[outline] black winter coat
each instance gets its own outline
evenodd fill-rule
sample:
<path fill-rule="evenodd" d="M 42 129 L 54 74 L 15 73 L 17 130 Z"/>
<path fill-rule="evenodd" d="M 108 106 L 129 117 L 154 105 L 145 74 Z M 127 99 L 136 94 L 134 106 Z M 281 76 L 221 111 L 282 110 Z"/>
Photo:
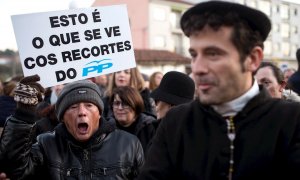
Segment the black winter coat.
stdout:
<path fill-rule="evenodd" d="M 38 136 L 37 143 L 32 145 L 34 134 L 35 123 L 29 119 L 34 117 L 34 114 L 30 115 L 17 110 L 15 117 L 11 117 L 4 128 L 3 135 L 1 139 L 0 150 L 0 155 L 1 159 L 0 164 L 5 165 L 1 170 L 7 173 L 9 178 L 14 179 L 20 179 L 24 178 L 31 179 L 50 179 L 54 180 L 67 179 L 75 179 L 79 180 L 84 179 L 132 179 L 137 176 L 138 172 L 144 161 L 144 157 L 142 147 L 138 139 L 134 136 L 126 132 L 116 129 L 103 119 L 101 119 L 101 126 L 88 142 L 84 143 L 77 142 L 68 132 L 64 124 L 58 125 L 53 133 L 45 133 Z M 21 116 L 24 121 L 20 120 Z"/>
<path fill-rule="evenodd" d="M 144 150 L 144 151 L 145 156 L 147 151 L 148 145 L 149 143 L 155 134 L 155 127 L 153 124 L 153 122 L 157 121 L 155 117 L 151 114 L 145 113 L 141 113 L 137 118 L 134 123 L 133 123 L 128 127 L 123 127 L 116 122 L 118 128 L 128 132 L 137 136 L 141 143 Z"/>
<path fill-rule="evenodd" d="M 211 108 L 203 105 L 197 99 L 191 103 L 186 104 L 175 107 L 170 110 L 160 124 L 147 155 L 145 164 L 138 179 L 143 180 L 166 180 L 170 179 L 211 180 L 228 180 L 228 176 L 230 153 L 230 143 L 227 133 L 227 124 L 225 120 Z M 234 157 L 233 180 L 269 180 L 273 179 L 300 180 L 300 104 L 293 102 L 271 98 L 264 89 L 259 94 L 247 103 L 243 110 L 234 117 L 236 136 L 234 142 Z"/>

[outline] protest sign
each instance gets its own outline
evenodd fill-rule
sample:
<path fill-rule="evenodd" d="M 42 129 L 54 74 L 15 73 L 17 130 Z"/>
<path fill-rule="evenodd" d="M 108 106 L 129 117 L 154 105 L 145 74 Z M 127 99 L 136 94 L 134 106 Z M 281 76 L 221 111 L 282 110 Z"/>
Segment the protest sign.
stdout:
<path fill-rule="evenodd" d="M 12 15 L 13 26 L 18 47 L 21 62 L 24 75 L 27 76 L 37 74 L 42 78 L 40 82 L 44 87 L 48 87 L 97 76 L 135 67 L 136 66 L 127 10 L 126 5 L 116 5 L 112 6 L 95 7 L 83 9 L 74 9 L 62 11 L 57 11 L 19 15 Z"/>

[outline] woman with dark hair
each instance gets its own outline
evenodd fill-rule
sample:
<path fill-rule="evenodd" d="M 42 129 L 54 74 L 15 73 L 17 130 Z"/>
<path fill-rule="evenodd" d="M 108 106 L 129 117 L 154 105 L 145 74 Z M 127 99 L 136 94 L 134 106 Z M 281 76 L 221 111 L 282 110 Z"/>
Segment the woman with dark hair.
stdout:
<path fill-rule="evenodd" d="M 150 98 L 150 92 L 146 85 L 142 75 L 138 69 L 139 68 L 132 68 L 130 69 L 123 70 L 121 71 L 115 72 L 111 75 L 109 80 L 107 89 L 103 98 L 104 106 L 105 106 L 104 110 L 104 114 L 103 116 L 109 120 L 110 119 L 112 115 L 111 108 L 107 107 L 109 106 L 109 98 L 111 98 L 114 89 L 118 87 L 120 87 L 129 86 L 137 90 L 141 96 L 143 100 L 144 106 L 144 110 L 142 111 L 155 115 L 155 104 L 152 98 Z"/>
<path fill-rule="evenodd" d="M 155 129 L 152 123 L 157 119 L 152 115 L 144 112 L 144 103 L 142 98 L 139 92 L 135 89 L 129 86 L 125 86 L 123 87 L 118 87 L 113 90 L 112 95 L 110 99 L 110 103 L 115 121 L 118 128 L 128 132 L 137 136 L 139 138 L 145 153 L 147 150 L 147 145 L 155 133 Z"/>

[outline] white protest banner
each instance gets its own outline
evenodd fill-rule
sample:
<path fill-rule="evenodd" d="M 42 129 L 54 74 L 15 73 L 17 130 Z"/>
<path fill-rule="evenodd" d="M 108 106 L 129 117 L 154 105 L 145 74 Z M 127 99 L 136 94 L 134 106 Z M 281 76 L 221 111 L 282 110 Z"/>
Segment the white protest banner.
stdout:
<path fill-rule="evenodd" d="M 97 76 L 135 67 L 136 65 L 126 5 L 116 5 L 112 6 L 95 7 L 82 9 L 74 9 L 63 11 L 58 11 L 18 15 L 12 15 L 13 26 L 18 47 L 21 62 L 24 75 L 27 76 L 37 74 L 42 78 L 40 82 L 44 87 L 48 87 L 56 85 Z"/>

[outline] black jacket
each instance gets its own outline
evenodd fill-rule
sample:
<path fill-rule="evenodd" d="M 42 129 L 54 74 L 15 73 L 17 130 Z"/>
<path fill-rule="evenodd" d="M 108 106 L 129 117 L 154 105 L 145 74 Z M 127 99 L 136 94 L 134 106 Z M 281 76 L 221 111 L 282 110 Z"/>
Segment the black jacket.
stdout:
<path fill-rule="evenodd" d="M 153 122 L 157 121 L 155 117 L 151 114 L 145 113 L 141 113 L 137 118 L 134 123 L 133 123 L 128 127 L 123 127 L 116 122 L 116 124 L 118 128 L 128 132 L 137 136 L 140 141 L 142 146 L 144 150 L 144 154 L 146 155 L 148 145 L 151 140 L 155 134 L 155 128 L 153 124 Z"/>
<path fill-rule="evenodd" d="M 197 99 L 191 103 L 186 104 L 175 107 L 170 110 L 160 124 L 147 155 L 145 164 L 138 179 L 142 180 L 175 179 L 208 180 L 228 180 L 227 175 L 228 175 L 230 154 L 230 143 L 227 133 L 227 125 L 225 120 L 209 106 L 204 106 Z M 251 180 L 286 179 L 291 180 L 295 179 L 300 180 L 300 104 L 271 98 L 264 89 L 262 92 L 247 103 L 243 110 L 234 117 L 236 136 L 234 142 L 234 161 L 233 180 Z"/>
<path fill-rule="evenodd" d="M 32 145 L 36 123 L 29 119 L 35 115 L 31 115 L 17 111 L 16 115 L 10 118 L 4 128 L 0 146 L 0 164 L 5 165 L 0 170 L 6 172 L 11 179 L 21 179 L 25 177 L 28 179 L 51 179 L 55 180 L 64 179 L 132 179 L 137 176 L 138 172 L 144 161 L 144 157 L 142 147 L 138 139 L 134 136 L 124 131 L 116 129 L 103 119 L 101 119 L 101 126 L 88 142 L 84 143 L 78 143 L 68 132 L 64 124 L 58 125 L 53 133 L 46 133 L 42 134 L 37 137 L 37 143 Z"/>

